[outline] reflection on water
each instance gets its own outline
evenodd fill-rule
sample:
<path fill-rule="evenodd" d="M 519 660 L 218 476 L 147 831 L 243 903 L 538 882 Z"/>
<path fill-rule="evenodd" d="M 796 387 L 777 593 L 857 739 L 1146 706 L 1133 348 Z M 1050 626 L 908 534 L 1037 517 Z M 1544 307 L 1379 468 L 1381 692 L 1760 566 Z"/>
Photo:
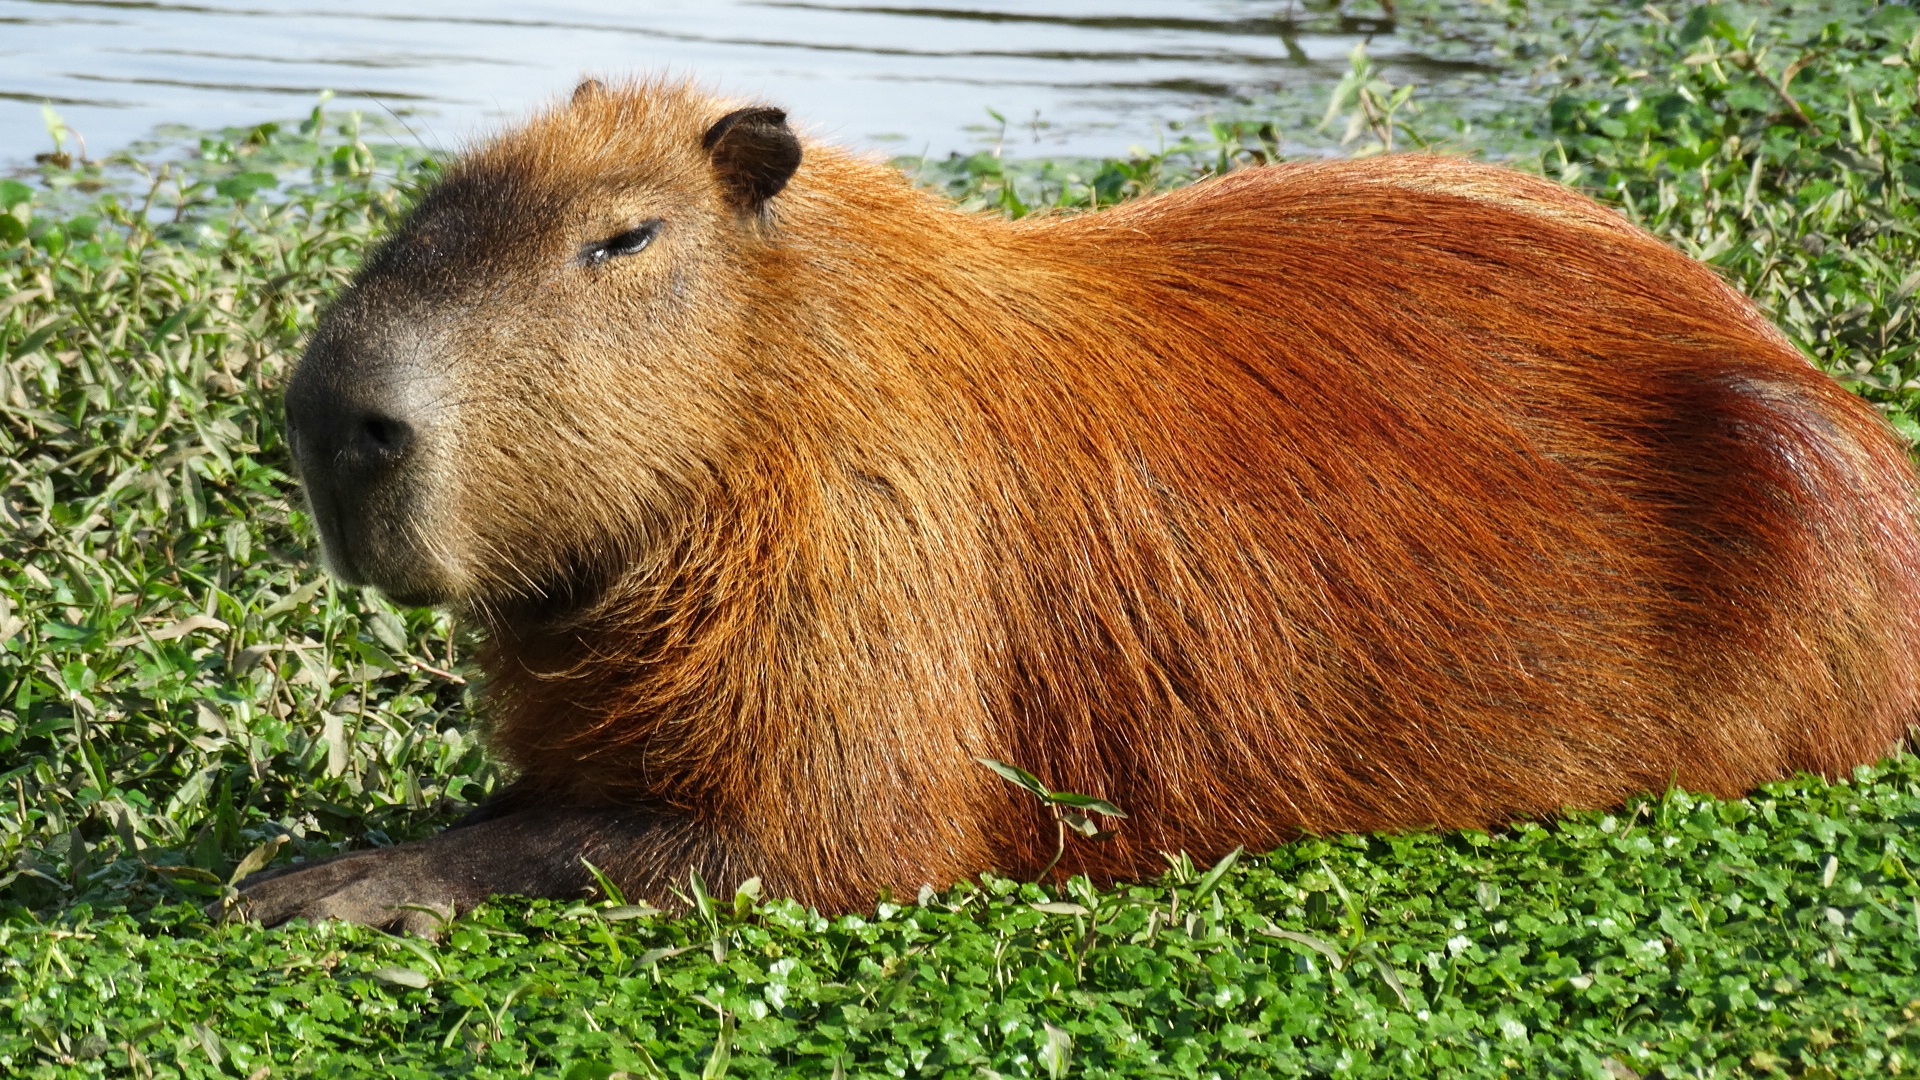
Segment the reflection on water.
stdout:
<path fill-rule="evenodd" d="M 246 124 L 302 114 L 321 89 L 335 90 L 345 106 L 397 112 L 429 144 L 454 145 L 570 87 L 580 74 L 644 71 L 693 75 L 715 88 L 780 103 L 820 136 L 900 152 L 965 150 L 1003 138 L 1015 153 L 1113 154 L 1158 140 L 1158 124 L 1301 83 L 1336 79 L 1354 42 L 1371 36 L 1374 56 L 1407 69 L 1437 71 L 1400 47 L 1376 0 L 1347 0 L 1343 8 L 1316 14 L 1296 0 L 950 0 L 899 6 L 739 0 L 583 0 L 535 5 L 484 0 L 337 0 L 282 5 L 204 0 L 0 0 L 0 162 L 18 163 L 49 146 L 39 105 L 50 102 L 98 152 L 127 144 L 165 121 L 209 127 Z"/>

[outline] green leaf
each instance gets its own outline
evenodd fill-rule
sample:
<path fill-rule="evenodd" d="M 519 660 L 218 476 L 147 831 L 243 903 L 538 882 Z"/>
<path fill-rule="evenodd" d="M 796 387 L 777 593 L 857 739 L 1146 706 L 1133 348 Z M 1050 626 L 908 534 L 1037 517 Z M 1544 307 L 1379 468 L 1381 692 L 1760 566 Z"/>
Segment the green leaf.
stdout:
<path fill-rule="evenodd" d="M 31 187 L 16 180 L 6 179 L 0 181 L 0 209 L 11 211 L 14 207 L 31 201 L 34 193 Z"/>
<path fill-rule="evenodd" d="M 735 1022 L 732 1013 L 723 1009 L 720 1013 L 720 1030 L 712 1051 L 701 1072 L 701 1080 L 719 1080 L 727 1074 L 731 1059 L 731 1048 L 735 1027 Z"/>
<path fill-rule="evenodd" d="M 277 186 L 279 180 L 274 174 L 265 172 L 244 172 L 219 181 L 215 185 L 215 190 L 221 195 L 240 201 L 248 200 L 259 191 Z"/>
<path fill-rule="evenodd" d="M 1062 812 L 1061 819 L 1070 830 L 1088 839 L 1092 839 L 1104 835 L 1099 827 L 1087 816 L 1074 811 Z"/>
<path fill-rule="evenodd" d="M 1336 971 L 1344 968 L 1344 961 L 1340 952 L 1330 943 L 1314 935 L 1280 928 L 1269 922 L 1266 926 L 1259 928 L 1258 933 L 1302 945 L 1325 957 Z"/>
<path fill-rule="evenodd" d="M 431 984 L 431 979 L 423 973 L 409 967 L 388 966 L 375 969 L 369 972 L 372 977 L 386 983 L 416 989 L 423 989 Z"/>
<path fill-rule="evenodd" d="M 281 847 L 290 838 L 282 833 L 255 847 L 241 860 L 225 883 L 231 887 L 236 886 L 247 877 L 268 865 Z"/>
<path fill-rule="evenodd" d="M 1006 780 L 1028 791 L 1043 800 L 1051 800 L 1055 794 L 1047 788 L 1031 773 L 1021 768 L 991 758 L 977 757 L 976 761 L 990 769 Z"/>
<path fill-rule="evenodd" d="M 1395 995 L 1404 1009 L 1411 1009 L 1410 1002 L 1399 974 L 1392 964 L 1386 952 L 1375 941 L 1364 942 L 1362 946 L 1382 980 Z"/>
<path fill-rule="evenodd" d="M 52 107 L 51 103 L 43 103 L 41 111 L 45 128 L 57 148 L 64 144 L 70 134 L 70 130 L 59 113 Z M 214 1064 L 218 1067 L 219 1063 L 217 1059 Z"/>
<path fill-rule="evenodd" d="M 733 900 L 734 916 L 742 919 L 750 913 L 755 903 L 759 902 L 762 892 L 762 883 L 758 877 L 749 877 L 737 887 Z"/>
<path fill-rule="evenodd" d="M 225 1049 L 222 1039 L 214 1029 L 203 1023 L 195 1022 L 188 1027 L 217 1072 L 224 1067 Z"/>
<path fill-rule="evenodd" d="M 260 617 L 263 622 L 269 621 L 310 604 L 314 598 L 327 584 L 327 579 L 323 577 L 316 577 L 311 581 L 276 601 L 260 613 Z"/>
<path fill-rule="evenodd" d="M 60 329 L 64 320 L 55 318 L 31 333 L 12 351 L 10 359 L 16 361 L 31 355 L 41 349 Z"/>
<path fill-rule="evenodd" d="M 384 610 L 375 610 L 368 615 L 368 628 L 373 637 L 396 657 L 406 656 L 410 652 L 405 623 L 394 613 Z"/>
<path fill-rule="evenodd" d="M 394 948 L 412 953 L 423 963 L 432 970 L 436 977 L 444 977 L 445 971 L 439 960 L 427 946 L 418 938 L 408 935 L 401 935 L 390 939 Z M 436 909 L 428 908 L 437 915 L 444 915 Z"/>
<path fill-rule="evenodd" d="M 1106 816 L 1125 819 L 1128 815 L 1113 804 L 1102 799 L 1069 792 L 1053 792 L 1045 797 L 1051 802 L 1096 812 Z"/>
<path fill-rule="evenodd" d="M 1341 902 L 1348 928 L 1354 942 L 1358 943 L 1366 940 L 1369 935 L 1361 906 L 1349 892 L 1340 878 L 1323 858 L 1321 865 Z"/>
<path fill-rule="evenodd" d="M 192 320 L 197 320 L 204 312 L 204 305 L 197 303 L 190 303 L 180 307 L 166 317 L 150 332 L 148 340 L 157 346 Z"/>
<path fill-rule="evenodd" d="M 599 887 L 603 896 L 610 900 L 616 905 L 627 906 L 627 901 L 622 891 L 596 866 L 583 856 L 580 860 L 583 866 L 587 868 Z"/>
<path fill-rule="evenodd" d="M 1073 1040 L 1068 1032 L 1043 1021 L 1044 1037 L 1040 1058 L 1051 1080 L 1059 1080 L 1066 1075 L 1070 1063 Z"/>
<path fill-rule="evenodd" d="M 187 865 L 149 866 L 148 869 L 179 881 L 189 881 L 217 886 L 228 884 L 224 880 L 211 872 L 201 868 Z"/>
<path fill-rule="evenodd" d="M 695 909 L 701 918 L 712 927 L 718 927 L 717 916 L 704 882 L 697 871 L 689 869 L 689 877 L 690 889 L 693 895 Z"/>
<path fill-rule="evenodd" d="M 1197 903 L 1212 893 L 1227 873 L 1236 865 L 1244 851 L 1244 847 L 1237 847 L 1220 859 L 1201 879 L 1194 889 L 1192 902 Z"/>
<path fill-rule="evenodd" d="M 1727 25 L 1722 9 L 1717 5 L 1702 5 L 1692 9 L 1683 27 L 1677 36 L 1677 42 L 1683 46 L 1691 45 L 1715 30 Z"/>
<path fill-rule="evenodd" d="M 425 914 L 433 918 L 442 932 L 452 925 L 454 916 L 454 910 L 450 901 L 447 906 L 443 907 L 431 904 L 413 903 L 396 905 L 395 911 L 411 911 Z"/>
<path fill-rule="evenodd" d="M 559 997 L 559 991 L 551 982 L 541 979 L 529 979 L 518 984 L 506 994 L 494 1016 L 496 1029 L 503 1020 L 506 1013 L 523 997 Z"/>

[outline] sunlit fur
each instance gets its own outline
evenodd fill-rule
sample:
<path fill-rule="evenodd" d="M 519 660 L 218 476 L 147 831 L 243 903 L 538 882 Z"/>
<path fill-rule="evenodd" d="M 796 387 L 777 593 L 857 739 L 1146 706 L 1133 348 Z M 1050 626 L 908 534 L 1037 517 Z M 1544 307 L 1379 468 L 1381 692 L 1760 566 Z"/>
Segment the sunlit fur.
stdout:
<path fill-rule="evenodd" d="M 1603 208 L 1542 179 L 1462 161 L 1413 156 L 1261 167 L 1095 213 L 1006 220 L 958 212 L 878 162 L 810 142 L 792 183 L 755 214 L 734 212 L 701 149 L 702 132 L 732 105 L 675 85 L 646 84 L 581 95 L 468 156 L 347 302 L 370 321 L 410 311 L 432 328 L 449 416 L 387 569 L 486 621 L 492 743 L 545 801 L 651 806 L 663 821 L 609 870 L 635 894 L 662 899 L 694 869 L 716 888 L 758 874 L 771 892 L 839 910 L 994 868 L 1031 876 L 1053 855 L 1054 832 L 1037 803 L 974 762 L 981 755 L 1024 765 L 1053 787 L 1106 797 L 1130 812 L 1113 841 L 1071 844 L 1061 870 L 1107 878 L 1152 875 L 1168 850 L 1210 861 L 1236 845 L 1269 849 L 1305 832 L 1485 826 L 1677 786 L 1731 796 L 1798 770 L 1837 774 L 1888 751 L 1915 716 L 1919 550 L 1913 470 L 1882 420 L 1809 364 L 1732 288 Z M 590 270 L 571 261 L 577 248 L 654 216 L 667 222 L 653 248 Z"/>

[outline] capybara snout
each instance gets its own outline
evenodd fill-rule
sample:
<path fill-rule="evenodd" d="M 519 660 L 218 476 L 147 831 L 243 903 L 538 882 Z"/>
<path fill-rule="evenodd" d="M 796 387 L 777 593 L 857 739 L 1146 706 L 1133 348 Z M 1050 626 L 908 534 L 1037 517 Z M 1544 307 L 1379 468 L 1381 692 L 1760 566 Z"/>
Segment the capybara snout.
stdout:
<path fill-rule="evenodd" d="M 337 316 L 313 342 L 288 388 L 286 406 L 289 441 L 330 570 L 351 583 L 378 583 L 397 597 L 432 601 L 443 595 L 420 552 L 419 525 L 433 458 L 445 435 L 435 372 L 406 324 L 392 324 L 370 330 Z"/>
<path fill-rule="evenodd" d="M 334 570 L 406 599 L 457 604 L 484 631 L 491 746 L 519 775 L 510 798 L 438 840 L 271 883 L 273 917 L 474 901 L 497 889 L 564 894 L 592 884 L 585 858 L 633 897 L 667 904 L 693 873 L 717 890 L 749 878 L 824 909 L 849 909 L 984 871 L 1039 875 L 1055 853 L 1046 812 L 976 762 L 997 758 L 1128 812 L 1113 840 L 1071 845 L 1058 870 L 1109 878 L 1153 873 L 1165 850 L 1205 860 L 1312 832 L 1493 825 L 1676 785 L 1730 795 L 1801 769 L 1837 773 L 1885 752 L 1914 719 L 1920 696 L 1920 502 L 1905 448 L 1873 411 L 1812 367 L 1746 298 L 1617 214 L 1538 176 L 1427 155 L 1256 167 L 1094 213 L 1005 219 L 962 213 L 882 164 L 798 139 L 778 110 L 720 102 L 683 86 L 594 85 L 456 162 L 326 316 L 288 391 L 298 464 Z"/>

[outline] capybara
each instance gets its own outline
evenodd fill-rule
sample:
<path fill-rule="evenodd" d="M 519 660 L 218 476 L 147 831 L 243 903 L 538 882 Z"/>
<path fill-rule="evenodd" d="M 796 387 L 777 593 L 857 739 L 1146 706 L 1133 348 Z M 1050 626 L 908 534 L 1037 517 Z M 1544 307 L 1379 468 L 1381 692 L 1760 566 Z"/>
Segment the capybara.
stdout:
<path fill-rule="evenodd" d="M 1916 714 L 1920 549 L 1915 476 L 1900 442 L 1872 410 L 1815 369 L 1733 288 L 1608 210 L 1546 180 L 1467 161 L 1416 155 L 1255 167 L 1096 212 L 1007 219 L 961 212 L 881 163 L 797 138 L 780 110 L 722 102 L 683 85 L 585 83 L 573 97 L 454 163 L 324 317 L 287 390 L 291 442 L 332 572 L 412 604 L 447 604 L 482 628 L 490 745 L 518 777 L 504 795 L 436 838 L 304 866 L 247 890 L 252 915 L 420 924 L 402 905 L 466 908 L 492 894 L 571 895 L 593 886 L 588 860 L 632 897 L 669 905 L 694 871 L 716 891 L 746 880 L 830 912 L 985 872 L 1039 875 L 1056 850 L 1047 810 L 975 759 L 1024 765 L 1051 787 L 1109 799 L 1130 814 L 1107 843 L 1074 841 L 1056 871 L 1107 880 L 1152 875 L 1165 853 L 1271 849 L 1305 832 L 1482 827 L 1678 786 L 1730 796 L 1799 770 L 1835 775 L 1890 751 Z"/>

